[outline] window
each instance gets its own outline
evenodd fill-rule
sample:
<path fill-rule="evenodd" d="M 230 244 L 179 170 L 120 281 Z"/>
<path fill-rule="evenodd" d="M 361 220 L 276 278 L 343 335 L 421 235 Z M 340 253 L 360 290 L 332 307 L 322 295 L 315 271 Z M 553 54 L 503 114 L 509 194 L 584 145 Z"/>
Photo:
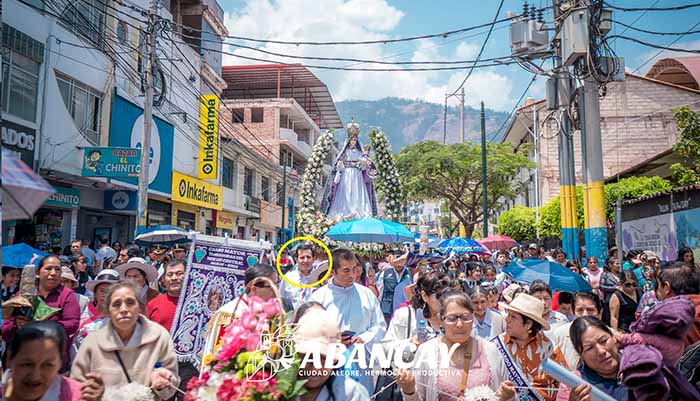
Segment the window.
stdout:
<path fill-rule="evenodd" d="M 222 185 L 227 188 L 234 189 L 236 181 L 236 166 L 235 161 L 224 157 L 222 165 Z"/>
<path fill-rule="evenodd" d="M 9 83 L 2 86 L 2 110 L 8 113 L 28 121 L 34 122 L 36 119 L 38 87 L 39 64 L 31 59 L 7 47 L 3 47 L 2 52 L 2 75 L 3 83 Z"/>
<path fill-rule="evenodd" d="M 66 75 L 56 71 L 57 82 L 65 105 L 69 113 L 72 117 L 78 130 L 91 142 L 95 144 L 99 144 L 100 125 L 101 119 L 102 94 L 96 90 Z"/>
<path fill-rule="evenodd" d="M 261 177 L 261 196 L 265 201 L 269 201 L 270 199 L 270 185 L 268 177 Z"/>
<path fill-rule="evenodd" d="M 244 123 L 244 121 L 245 109 L 239 108 L 235 108 L 233 109 L 232 110 L 232 123 Z"/>
<path fill-rule="evenodd" d="M 277 201 L 277 205 L 282 206 L 284 206 L 284 195 L 282 191 L 282 183 L 279 183 L 279 181 L 276 185 Z"/>
<path fill-rule="evenodd" d="M 252 170 L 247 167 L 245 167 L 244 172 L 244 194 L 248 196 L 253 196 L 254 173 L 253 170 Z"/>
<path fill-rule="evenodd" d="M 262 108 L 252 108 L 251 111 L 251 122 L 254 123 L 260 123 L 264 122 L 264 109 Z"/>
<path fill-rule="evenodd" d="M 105 8 L 103 0 L 82 0 L 77 2 L 73 2 L 66 0 L 53 0 L 53 8 L 57 10 L 63 9 L 61 23 L 76 34 L 85 37 L 98 47 L 102 48 L 102 36 L 104 28 L 104 22 Z"/>

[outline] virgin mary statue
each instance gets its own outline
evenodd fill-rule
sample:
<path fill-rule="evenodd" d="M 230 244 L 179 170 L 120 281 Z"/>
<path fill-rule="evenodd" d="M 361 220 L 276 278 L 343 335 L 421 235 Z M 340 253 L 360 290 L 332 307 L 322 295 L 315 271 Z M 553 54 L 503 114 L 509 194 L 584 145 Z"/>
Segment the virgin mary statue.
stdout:
<path fill-rule="evenodd" d="M 360 132 L 359 125 L 353 121 L 348 125 L 346 130 L 348 137 L 336 160 L 335 165 L 330 175 L 333 179 L 327 182 L 321 206 L 321 210 L 329 217 L 356 218 L 368 217 L 377 215 L 376 198 L 372 181 L 377 175 L 377 171 L 369 156 L 369 146 L 364 151 L 359 142 L 358 137 Z"/>

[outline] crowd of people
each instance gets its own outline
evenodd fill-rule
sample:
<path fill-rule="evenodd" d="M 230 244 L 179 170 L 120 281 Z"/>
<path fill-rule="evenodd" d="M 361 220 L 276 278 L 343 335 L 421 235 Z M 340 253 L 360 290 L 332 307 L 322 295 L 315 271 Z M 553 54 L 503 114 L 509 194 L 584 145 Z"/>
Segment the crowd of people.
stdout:
<path fill-rule="evenodd" d="M 472 389 L 489 388 L 497 400 L 590 401 L 593 387 L 617 400 L 700 400 L 700 271 L 689 248 L 680 251 L 678 260 L 662 262 L 653 251 L 632 251 L 621 259 L 614 247 L 603 262 L 592 256 L 572 261 L 561 249 L 547 251 L 533 244 L 521 249 L 430 259 L 401 250 L 389 251 L 381 258 L 370 258 L 342 248 L 333 250 L 331 275 L 320 283 L 329 267 L 326 253 L 305 242 L 279 260 L 287 280 L 280 279 L 272 253 L 245 271 L 243 294 L 220 306 L 212 316 L 204 343 L 202 361 L 217 353 L 227 326 L 242 314 L 253 296 L 265 300 L 279 298 L 297 329 L 293 337 L 300 356 L 338 340 L 348 348 L 380 346 L 390 352 L 400 350 L 403 361 L 416 361 L 411 369 L 395 366 L 388 370 L 364 369 L 348 375 L 304 365 L 298 375 L 308 378 L 301 401 L 352 400 L 407 400 L 436 401 L 459 400 Z M 187 383 L 207 368 L 188 362 L 177 362 L 170 333 L 186 274 L 187 248 L 155 246 L 144 255 L 137 245 L 118 246 L 102 239 L 96 251 L 75 240 L 65 252 L 53 253 L 36 261 L 36 293 L 50 313 L 43 321 L 33 321 L 27 309 L 37 308 L 19 295 L 20 269 L 2 266 L 3 400 L 110 400 L 111 393 L 133 382 L 150 388 L 156 400 L 182 399 Z M 512 260 L 542 259 L 563 265 L 589 282 L 591 291 L 563 292 L 543 281 L 517 282 L 503 271 Z M 571 388 L 539 367 L 546 360 L 557 363 L 587 382 Z M 288 281 L 308 286 L 293 286 Z"/>

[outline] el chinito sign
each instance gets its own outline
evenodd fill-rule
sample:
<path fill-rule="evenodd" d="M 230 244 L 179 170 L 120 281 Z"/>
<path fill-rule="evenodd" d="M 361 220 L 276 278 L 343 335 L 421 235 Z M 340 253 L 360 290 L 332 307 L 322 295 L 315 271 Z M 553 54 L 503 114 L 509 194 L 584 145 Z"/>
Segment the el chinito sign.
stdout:
<path fill-rule="evenodd" d="M 213 179 L 217 178 L 218 140 L 218 116 L 219 100 L 216 95 L 204 95 L 201 97 L 200 110 L 200 127 L 204 127 L 200 132 L 200 138 L 198 164 L 198 178 Z"/>
<path fill-rule="evenodd" d="M 222 210 L 223 206 L 223 196 L 221 187 L 183 174 L 173 170 L 172 181 L 172 200 L 215 210 Z"/>
<path fill-rule="evenodd" d="M 137 177 L 140 171 L 140 149 L 132 148 L 110 147 L 86 147 L 84 150 L 82 176 L 87 177 Z"/>

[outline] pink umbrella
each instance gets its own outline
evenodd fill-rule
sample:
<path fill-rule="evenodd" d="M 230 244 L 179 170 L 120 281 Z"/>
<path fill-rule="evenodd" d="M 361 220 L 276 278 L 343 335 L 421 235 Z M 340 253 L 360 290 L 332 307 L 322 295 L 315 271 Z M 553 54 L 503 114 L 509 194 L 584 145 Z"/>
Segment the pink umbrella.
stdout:
<path fill-rule="evenodd" d="M 501 235 L 491 235 L 483 239 L 479 240 L 479 242 L 490 250 L 494 250 L 509 249 L 517 245 L 517 242 L 511 238 L 507 236 Z"/>

